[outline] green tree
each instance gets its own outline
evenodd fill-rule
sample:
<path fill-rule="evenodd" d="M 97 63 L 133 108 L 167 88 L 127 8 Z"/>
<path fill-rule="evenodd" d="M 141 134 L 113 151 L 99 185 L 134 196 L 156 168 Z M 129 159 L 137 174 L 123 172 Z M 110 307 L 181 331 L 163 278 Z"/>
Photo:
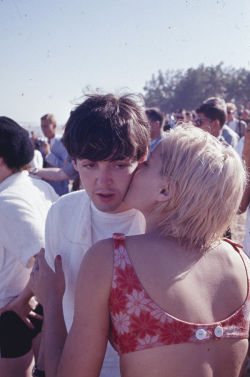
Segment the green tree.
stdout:
<path fill-rule="evenodd" d="M 175 111 L 180 108 L 184 108 L 190 110 L 195 109 L 207 98 L 213 96 L 219 96 L 223 98 L 227 101 L 232 101 L 239 103 L 246 104 L 250 98 L 250 72 L 245 69 L 224 68 L 222 62 L 215 66 L 206 66 L 202 64 L 197 68 L 190 68 L 185 71 L 178 70 L 174 71 L 168 70 L 164 73 L 160 70 L 157 75 L 153 75 L 150 81 L 145 84 L 144 91 L 145 102 L 147 107 L 155 106 L 159 107 L 163 112 L 169 113 Z"/>

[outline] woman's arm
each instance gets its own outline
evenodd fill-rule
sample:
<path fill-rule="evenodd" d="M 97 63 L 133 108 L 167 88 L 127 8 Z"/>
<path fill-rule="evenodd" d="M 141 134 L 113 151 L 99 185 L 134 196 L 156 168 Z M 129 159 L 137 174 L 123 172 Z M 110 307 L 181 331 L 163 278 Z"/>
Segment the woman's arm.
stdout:
<path fill-rule="evenodd" d="M 103 361 L 108 340 L 109 326 L 109 298 L 111 286 L 113 266 L 113 246 L 111 240 L 105 240 L 92 247 L 85 256 L 79 272 L 75 300 L 75 311 L 73 324 L 65 344 L 61 361 L 59 365 L 57 377 L 65 377 L 71 375 L 75 377 L 94 377 L 99 376 Z"/>
<path fill-rule="evenodd" d="M 109 296 L 111 287 L 113 264 L 113 249 L 112 240 L 105 240 L 93 246 L 86 254 L 82 262 L 78 277 L 75 299 L 75 313 L 72 327 L 67 338 L 62 309 L 62 293 L 64 290 L 63 285 L 61 261 L 58 257 L 56 258 L 55 269 L 55 274 L 47 265 L 43 254 L 39 255 L 38 260 L 38 266 L 39 270 L 33 274 L 37 290 L 34 289 L 44 307 L 45 355 L 45 369 L 47 377 L 64 377 L 68 376 L 81 377 L 94 377 L 99 375 L 105 353 L 108 338 L 109 326 Z"/>

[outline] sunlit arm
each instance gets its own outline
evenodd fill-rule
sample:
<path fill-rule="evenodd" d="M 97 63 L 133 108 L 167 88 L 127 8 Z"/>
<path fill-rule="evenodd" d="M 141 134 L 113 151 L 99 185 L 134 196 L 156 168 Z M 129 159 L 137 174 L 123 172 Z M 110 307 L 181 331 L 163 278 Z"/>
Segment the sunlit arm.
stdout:
<path fill-rule="evenodd" d="M 72 327 L 66 340 L 61 357 L 60 356 L 65 338 L 65 330 L 61 303 L 56 301 L 49 301 L 45 307 L 45 368 L 47 377 L 66 377 L 70 376 L 79 377 L 95 377 L 99 376 L 103 361 L 108 340 L 109 322 L 109 298 L 112 276 L 112 264 L 113 260 L 112 241 L 106 240 L 92 247 L 86 254 L 84 258 L 79 272 L 75 298 L 75 313 Z"/>
<path fill-rule="evenodd" d="M 38 176 L 41 178 L 48 180 L 57 181 L 61 181 L 69 178 L 65 172 L 60 168 L 42 168 L 37 171 L 36 174 Z"/>

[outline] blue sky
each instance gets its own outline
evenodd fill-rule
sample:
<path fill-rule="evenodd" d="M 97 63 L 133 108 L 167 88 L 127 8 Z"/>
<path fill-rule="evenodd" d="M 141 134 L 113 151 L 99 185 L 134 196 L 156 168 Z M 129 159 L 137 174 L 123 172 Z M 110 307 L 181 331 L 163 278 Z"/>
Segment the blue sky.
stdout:
<path fill-rule="evenodd" d="M 43 113 L 52 112 L 60 124 L 65 122 L 73 106 L 81 101 L 82 92 L 88 87 L 93 90 L 99 88 L 105 92 L 142 92 L 144 84 L 159 70 L 195 68 L 200 64 L 215 65 L 222 61 L 226 66 L 243 67 L 250 70 L 250 0 L 105 0 L 0 0 L 0 30 L 1 36 L 0 81 L 1 85 L 0 96 L 0 113 L 11 117 L 20 122 L 25 121 L 38 122 Z"/>

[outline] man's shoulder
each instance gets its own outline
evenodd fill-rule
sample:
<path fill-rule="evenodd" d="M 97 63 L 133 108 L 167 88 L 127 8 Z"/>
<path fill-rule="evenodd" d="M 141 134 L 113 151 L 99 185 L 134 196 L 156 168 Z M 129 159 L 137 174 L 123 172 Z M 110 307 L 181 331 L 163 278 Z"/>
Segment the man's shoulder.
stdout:
<path fill-rule="evenodd" d="M 70 211 L 72 215 L 73 213 L 74 215 L 74 211 L 78 210 L 78 211 L 91 201 L 90 200 L 85 190 L 80 190 L 78 191 L 72 192 L 64 195 L 59 198 L 56 203 L 54 203 L 52 207 L 54 212 L 55 211 L 62 211 L 66 212 Z"/>
<path fill-rule="evenodd" d="M 53 201 L 56 201 L 58 197 L 54 189 L 49 183 L 44 180 L 39 178 L 40 177 L 34 176 L 29 176 L 29 179 L 32 184 L 31 186 L 35 186 L 36 187 L 43 192 L 50 195 L 53 199 Z"/>

